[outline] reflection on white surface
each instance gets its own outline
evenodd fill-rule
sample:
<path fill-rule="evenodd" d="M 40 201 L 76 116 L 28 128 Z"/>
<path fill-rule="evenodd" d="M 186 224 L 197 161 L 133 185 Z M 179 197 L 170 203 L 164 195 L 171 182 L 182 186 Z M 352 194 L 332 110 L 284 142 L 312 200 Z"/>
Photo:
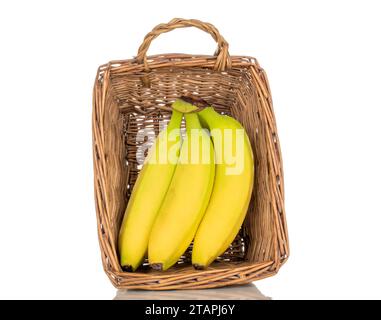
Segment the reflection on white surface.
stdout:
<path fill-rule="evenodd" d="M 255 285 L 251 283 L 246 285 L 225 287 L 212 289 L 188 290 L 151 291 L 137 290 L 118 290 L 114 300 L 270 300 L 271 298 L 262 294 Z"/>

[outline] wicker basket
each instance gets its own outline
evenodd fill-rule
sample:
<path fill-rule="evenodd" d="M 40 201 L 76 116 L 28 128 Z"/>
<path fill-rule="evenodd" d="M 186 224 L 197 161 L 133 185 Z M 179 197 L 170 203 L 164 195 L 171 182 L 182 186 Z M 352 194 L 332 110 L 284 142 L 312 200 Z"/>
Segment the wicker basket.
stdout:
<path fill-rule="evenodd" d="M 274 275 L 286 260 L 289 254 L 284 204 L 283 172 L 280 149 L 269 87 L 265 73 L 255 58 L 229 55 L 228 44 L 213 25 L 196 20 L 174 19 L 167 24 L 161 24 L 148 33 L 139 49 L 137 57 L 129 60 L 113 61 L 99 67 L 96 77 L 93 95 L 93 143 L 95 198 L 99 238 L 104 270 L 115 287 L 154 290 L 211 288 L 247 283 Z M 189 262 L 191 246 L 175 266 L 164 272 L 150 270 L 146 263 L 134 273 L 122 271 L 118 261 L 117 240 L 120 224 L 133 186 L 141 167 L 137 161 L 138 146 L 137 133 L 146 128 L 150 128 L 158 135 L 161 123 L 170 117 L 170 104 L 178 97 L 189 93 L 199 96 L 214 106 L 217 111 L 231 115 L 241 122 L 247 131 L 253 147 L 255 160 L 255 182 L 252 198 L 243 227 L 230 248 L 206 270 L 194 270 Z M 219 45 L 214 56 L 177 54 L 146 56 L 151 41 L 161 34 L 172 30 L 192 26 L 209 33 Z"/>

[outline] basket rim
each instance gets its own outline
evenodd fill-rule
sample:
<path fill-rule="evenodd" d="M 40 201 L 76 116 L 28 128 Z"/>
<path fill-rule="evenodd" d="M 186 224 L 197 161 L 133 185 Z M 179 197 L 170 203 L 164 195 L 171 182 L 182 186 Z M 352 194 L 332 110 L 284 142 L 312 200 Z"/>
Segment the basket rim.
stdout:
<path fill-rule="evenodd" d="M 220 268 L 210 268 L 203 270 L 193 270 L 193 272 L 186 272 L 182 271 L 174 272 L 173 271 L 162 273 L 154 271 L 148 273 L 138 272 L 120 272 L 104 268 L 105 272 L 111 281 L 114 287 L 118 289 L 155 290 L 185 290 L 213 288 L 228 286 L 235 284 L 244 284 L 270 277 L 278 273 L 279 269 L 285 264 L 289 256 L 284 256 L 278 265 L 273 260 L 260 262 L 254 262 L 244 261 Z"/>
<path fill-rule="evenodd" d="M 164 54 L 157 54 L 148 56 L 147 59 L 150 63 L 151 71 L 146 71 L 143 63 L 139 63 L 136 57 L 118 60 L 110 60 L 109 62 L 101 64 L 98 68 L 98 73 L 103 72 L 107 69 L 112 69 L 113 73 L 124 72 L 146 72 L 148 73 L 155 69 L 170 67 L 176 68 L 177 67 L 187 68 L 200 67 L 210 68 L 213 72 L 219 72 L 223 74 L 229 72 L 229 68 L 223 71 L 212 70 L 217 56 L 212 55 L 177 53 L 166 53 Z M 231 56 L 232 62 L 231 69 L 238 67 L 244 68 L 245 67 L 255 66 L 261 70 L 258 60 L 254 57 L 245 55 L 235 55 Z M 191 65 L 188 64 L 192 61 Z"/>

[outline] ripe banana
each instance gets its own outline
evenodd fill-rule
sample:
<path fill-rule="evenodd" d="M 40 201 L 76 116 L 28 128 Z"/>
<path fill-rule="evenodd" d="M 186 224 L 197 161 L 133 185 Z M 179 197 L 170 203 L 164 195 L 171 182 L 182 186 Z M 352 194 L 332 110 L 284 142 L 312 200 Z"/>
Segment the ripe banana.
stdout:
<path fill-rule="evenodd" d="M 207 107 L 198 113 L 201 121 L 210 131 L 215 150 L 216 164 L 216 169 L 214 186 L 210 200 L 203 219 L 197 231 L 194 242 L 192 256 L 192 263 L 196 269 L 202 269 L 206 267 L 227 249 L 236 236 L 244 220 L 251 197 L 254 177 L 254 163 L 253 154 L 249 139 L 242 126 L 239 122 L 228 116 L 219 114 L 211 107 Z"/>
<path fill-rule="evenodd" d="M 119 235 L 119 247 L 120 263 L 122 267 L 128 271 L 135 271 L 138 266 L 142 263 L 147 252 L 149 236 L 153 224 L 171 181 L 177 164 L 181 143 L 180 127 L 182 119 L 183 113 L 173 110 L 172 116 L 167 128 L 161 131 L 149 151 L 142 169 L 135 184 L 129 201 L 126 210 Z"/>
<path fill-rule="evenodd" d="M 193 113 L 185 114 L 186 126 L 186 135 L 181 148 L 179 161 L 174 174 L 170 185 L 151 232 L 148 249 L 148 257 L 150 265 L 157 270 L 167 270 L 171 265 L 175 264 L 191 243 L 208 204 L 213 186 L 215 169 L 213 146 L 209 136 L 201 126 L 197 114 Z M 185 103 L 180 100 L 178 100 L 173 107 L 175 108 L 177 104 Z"/>

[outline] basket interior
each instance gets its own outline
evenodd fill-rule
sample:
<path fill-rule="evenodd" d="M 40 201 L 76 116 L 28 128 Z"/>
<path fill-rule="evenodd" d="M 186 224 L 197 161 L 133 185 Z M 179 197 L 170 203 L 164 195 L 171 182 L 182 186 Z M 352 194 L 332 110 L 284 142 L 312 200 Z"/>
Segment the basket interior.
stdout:
<path fill-rule="evenodd" d="M 121 192 L 110 190 L 109 201 L 113 202 L 109 218 L 112 230 L 112 241 L 116 242 L 119 229 L 127 202 L 141 167 L 137 159 L 144 157 L 139 150 L 147 150 L 139 147 L 150 143 L 147 137 L 151 134 L 157 135 L 170 116 L 170 105 L 178 97 L 188 93 L 199 96 L 214 106 L 218 112 L 232 116 L 242 123 L 248 133 L 253 149 L 255 160 L 255 178 L 252 198 L 245 221 L 237 237 L 225 253 L 214 262 L 215 267 L 230 262 L 237 264 L 250 262 L 257 263 L 274 260 L 276 255 L 276 231 L 273 210 L 280 211 L 271 191 L 273 187 L 279 187 L 280 178 L 270 164 L 275 161 L 268 147 L 277 143 L 275 135 L 269 134 L 268 123 L 264 114 L 265 110 L 261 109 L 260 99 L 251 69 L 247 67 L 236 67 L 224 72 L 215 71 L 210 68 L 195 67 L 185 68 L 163 67 L 146 72 L 142 71 L 132 72 L 110 72 L 106 95 L 106 103 L 115 105 L 119 113 L 114 119 L 110 119 L 110 123 L 120 121 L 122 130 L 119 137 L 122 141 L 122 155 L 116 163 L 110 165 L 115 168 L 115 173 L 121 176 L 115 186 Z M 175 269 L 188 268 L 192 244 L 179 261 Z M 151 272 L 145 262 L 138 272 Z M 115 145 L 108 151 L 114 153 Z M 128 180 L 127 186 L 122 185 Z"/>

